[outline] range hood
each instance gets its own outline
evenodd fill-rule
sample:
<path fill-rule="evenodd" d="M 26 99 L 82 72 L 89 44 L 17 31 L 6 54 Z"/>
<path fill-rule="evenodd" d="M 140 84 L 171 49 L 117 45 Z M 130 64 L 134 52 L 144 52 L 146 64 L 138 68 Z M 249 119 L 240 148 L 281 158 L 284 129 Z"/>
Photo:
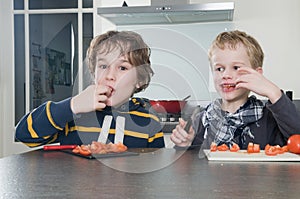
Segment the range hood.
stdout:
<path fill-rule="evenodd" d="M 205 22 L 228 21 L 233 21 L 234 6 L 234 2 L 225 2 L 223 3 L 217 3 L 195 4 L 183 4 L 160 6 L 162 5 L 154 6 L 139 6 L 107 7 L 101 7 L 97 9 L 97 14 L 107 19 L 113 23 L 117 25 L 128 25 L 151 24 L 171 24 L 194 23 Z"/>

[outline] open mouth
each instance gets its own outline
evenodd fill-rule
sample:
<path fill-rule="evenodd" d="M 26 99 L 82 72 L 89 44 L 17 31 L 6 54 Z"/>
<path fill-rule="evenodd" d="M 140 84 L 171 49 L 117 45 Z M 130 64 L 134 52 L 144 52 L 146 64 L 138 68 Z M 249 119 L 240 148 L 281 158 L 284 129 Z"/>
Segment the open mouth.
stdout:
<path fill-rule="evenodd" d="M 221 86 L 225 89 L 234 89 L 236 85 L 237 84 L 224 84 Z"/>

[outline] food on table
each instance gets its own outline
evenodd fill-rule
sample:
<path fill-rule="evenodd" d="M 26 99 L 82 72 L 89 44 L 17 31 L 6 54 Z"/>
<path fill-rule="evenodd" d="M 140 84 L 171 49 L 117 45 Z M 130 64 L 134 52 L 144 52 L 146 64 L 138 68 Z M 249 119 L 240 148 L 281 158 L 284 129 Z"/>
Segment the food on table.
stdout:
<path fill-rule="evenodd" d="M 267 143 L 264 150 L 266 155 L 270 156 L 274 156 L 278 154 L 282 154 L 289 151 L 287 145 L 283 146 L 282 147 L 278 145 L 272 146 L 268 144 Z M 217 145 L 216 143 L 212 142 L 210 146 L 210 151 L 213 152 L 219 151 L 223 151 L 238 152 L 240 149 L 240 147 L 235 143 L 234 142 L 230 148 L 225 144 L 222 144 L 218 146 Z M 250 142 L 249 143 L 247 149 L 247 153 L 260 153 L 260 146 L 261 145 Z"/>
<path fill-rule="evenodd" d="M 233 144 L 230 149 L 231 152 L 236 152 L 240 150 L 240 146 L 239 148 L 238 144 L 234 143 Z"/>
<path fill-rule="evenodd" d="M 79 145 L 71 151 L 74 153 L 80 154 L 86 156 L 92 155 L 91 154 L 91 152 L 88 146 L 89 145 L 83 145 L 79 146 Z"/>
<path fill-rule="evenodd" d="M 127 146 L 120 142 L 115 144 L 114 143 L 104 144 L 100 142 L 93 141 L 92 144 L 88 145 L 78 145 L 74 150 L 73 148 L 72 152 L 87 156 L 91 155 L 92 154 L 100 154 L 115 153 L 119 153 L 124 152 L 127 150 Z"/>
<path fill-rule="evenodd" d="M 216 143 L 212 142 L 210 146 L 210 151 L 214 152 L 217 151 L 225 151 L 230 150 L 232 152 L 236 152 L 240 150 L 240 147 L 235 143 L 234 142 L 230 148 L 225 144 L 222 144 L 218 146 L 217 145 Z"/>
<path fill-rule="evenodd" d="M 250 153 L 260 153 L 260 145 L 259 144 L 255 144 L 251 142 L 250 141 L 247 148 L 247 152 Z"/>
<path fill-rule="evenodd" d="M 287 145 L 288 151 L 293 153 L 300 154 L 300 136 L 299 134 L 295 134 L 295 135 L 290 136 L 287 142 Z"/>
<path fill-rule="evenodd" d="M 212 142 L 210 146 L 210 151 L 214 151 L 213 152 L 217 151 L 217 144 L 214 142 Z"/>
<path fill-rule="evenodd" d="M 287 146 L 286 145 L 281 147 L 281 146 L 278 145 L 272 146 L 268 144 L 265 147 L 265 154 L 271 156 L 276 156 L 277 154 L 281 154 L 287 152 L 288 152 Z"/>
<path fill-rule="evenodd" d="M 225 144 L 220 144 L 222 145 L 217 146 L 217 150 L 220 151 L 226 151 L 230 148 Z"/>

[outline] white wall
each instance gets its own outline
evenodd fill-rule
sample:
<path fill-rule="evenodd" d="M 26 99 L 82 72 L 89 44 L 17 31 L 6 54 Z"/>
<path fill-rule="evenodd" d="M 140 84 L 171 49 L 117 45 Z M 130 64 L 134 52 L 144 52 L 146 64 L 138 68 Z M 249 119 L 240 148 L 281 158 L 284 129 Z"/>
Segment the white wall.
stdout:
<path fill-rule="evenodd" d="M 3 154 L 3 135 L 5 131 L 3 124 L 3 120 L 4 112 L 3 110 L 4 106 L 4 95 L 0 95 L 0 158 Z M 4 90 L 4 45 L 0 45 L 0 88 L 1 94 Z M 0 14 L 0 26 L 3 27 L 5 22 L 4 23 L 4 18 L 5 14 L 1 9 Z M 0 43 L 3 44 L 4 37 L 2 36 L 3 32 L 0 36 Z M 5 1 L 0 1 L 0 8 L 4 7 L 3 2 Z"/>
<path fill-rule="evenodd" d="M 191 0 L 190 3 L 228 2 L 235 2 L 234 22 L 235 29 L 243 30 L 255 37 L 260 43 L 265 53 L 264 72 L 265 76 L 275 83 L 284 90 L 290 90 L 294 91 L 294 99 L 300 99 L 300 87 L 297 82 L 299 76 L 298 71 L 297 61 L 296 59 L 300 51 L 300 22 L 300 1 L 296 0 L 262 0 L 211 0 Z M 99 34 L 111 29 L 115 29 L 115 26 L 98 16 L 95 16 L 95 34 Z M 122 5 L 123 0 L 114 0 L 112 5 L 110 0 L 102 0 L 99 6 L 118 6 Z M 150 1 L 145 0 L 143 1 L 132 0 L 127 2 L 128 6 L 135 6 L 137 1 L 139 4 L 149 5 Z"/>
<path fill-rule="evenodd" d="M 236 1 L 237 8 L 235 18 L 237 28 L 244 30 L 255 36 L 260 43 L 265 52 L 264 74 L 284 90 L 294 90 L 294 99 L 300 99 L 299 72 L 299 64 L 298 59 L 300 51 L 300 22 L 299 24 L 300 16 L 300 1 L 294 0 L 290 0 L 286 1 L 282 0 L 266 0 L 262 1 L 256 0 L 251 0 L 244 4 L 242 3 L 246 1 Z"/>
<path fill-rule="evenodd" d="M 260 43 L 265 53 L 264 72 L 265 76 L 266 76 L 284 90 L 294 90 L 294 99 L 300 99 L 299 71 L 299 63 L 297 58 L 299 57 L 300 49 L 300 1 L 296 0 L 235 0 L 235 6 L 234 21 L 236 29 L 239 29 L 247 32 L 256 38 Z M 202 1 L 198 0 L 192 2 L 220 2 L 218 1 Z"/>

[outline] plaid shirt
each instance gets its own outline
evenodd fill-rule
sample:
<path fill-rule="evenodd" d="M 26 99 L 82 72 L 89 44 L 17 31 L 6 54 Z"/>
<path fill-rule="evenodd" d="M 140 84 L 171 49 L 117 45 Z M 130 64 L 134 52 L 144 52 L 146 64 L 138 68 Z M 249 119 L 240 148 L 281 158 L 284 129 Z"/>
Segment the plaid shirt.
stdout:
<path fill-rule="evenodd" d="M 221 108 L 221 99 L 217 99 L 209 105 L 207 107 L 203 115 L 202 120 L 203 126 L 206 128 L 205 136 L 206 138 L 209 127 L 213 135 L 208 135 L 213 137 L 214 142 L 218 145 L 225 143 L 229 146 L 231 146 L 235 136 L 241 135 L 242 142 L 244 141 L 246 136 L 253 138 L 255 137 L 252 134 L 248 125 L 257 121 L 262 117 L 263 109 L 264 105 L 262 101 L 258 100 L 255 96 L 251 96 L 246 103 L 242 106 L 234 113 L 225 112 Z"/>

